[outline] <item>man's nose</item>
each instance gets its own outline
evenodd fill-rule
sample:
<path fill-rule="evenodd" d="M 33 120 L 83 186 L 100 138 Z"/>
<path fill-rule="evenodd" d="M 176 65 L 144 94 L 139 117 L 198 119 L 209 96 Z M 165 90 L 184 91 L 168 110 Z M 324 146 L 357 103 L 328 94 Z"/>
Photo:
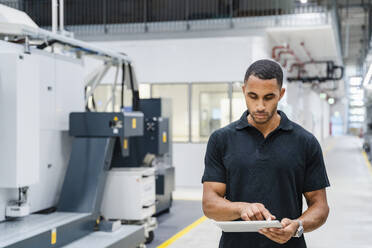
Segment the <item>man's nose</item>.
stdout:
<path fill-rule="evenodd" d="M 264 101 L 258 101 L 258 103 L 256 107 L 257 107 L 257 111 L 260 111 L 258 112 L 263 111 L 265 110 L 265 106 L 263 102 Z"/>

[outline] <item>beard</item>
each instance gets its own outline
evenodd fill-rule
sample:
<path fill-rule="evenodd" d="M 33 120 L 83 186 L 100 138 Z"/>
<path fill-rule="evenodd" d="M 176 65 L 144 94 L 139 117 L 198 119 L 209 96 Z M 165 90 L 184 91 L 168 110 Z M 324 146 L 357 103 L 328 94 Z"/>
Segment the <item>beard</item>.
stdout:
<path fill-rule="evenodd" d="M 254 122 L 258 124 L 265 124 L 271 120 L 276 112 L 277 112 L 277 107 L 276 107 L 270 112 L 260 112 L 258 111 L 250 113 L 251 116 Z M 258 115 L 262 116 L 261 118 L 259 117 L 258 116 Z"/>

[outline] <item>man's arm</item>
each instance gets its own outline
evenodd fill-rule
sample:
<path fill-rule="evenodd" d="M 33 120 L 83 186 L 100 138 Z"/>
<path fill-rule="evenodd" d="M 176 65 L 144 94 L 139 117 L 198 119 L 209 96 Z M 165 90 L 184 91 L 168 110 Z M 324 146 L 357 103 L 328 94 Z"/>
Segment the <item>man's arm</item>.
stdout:
<path fill-rule="evenodd" d="M 326 191 L 327 190 L 323 189 L 314 191 L 305 193 L 304 194 L 308 205 L 308 209 L 298 219 L 302 221 L 305 232 L 310 232 L 318 228 L 326 222 L 329 212 L 329 207 L 327 202 Z M 297 230 L 299 226 L 298 222 L 295 220 L 291 220 L 286 218 L 282 220 L 282 229 L 271 228 L 267 229 L 263 229 L 259 232 L 264 235 L 270 239 L 278 243 L 283 244 L 287 242 L 293 237 Z"/>
<path fill-rule="evenodd" d="M 327 202 L 326 191 L 325 189 L 304 193 L 307 202 L 308 208 L 299 219 L 303 222 L 304 230 L 306 232 L 310 232 L 318 228 L 325 223 L 328 217 L 329 213 L 329 207 Z"/>
<path fill-rule="evenodd" d="M 262 204 L 258 203 L 232 202 L 226 199 L 225 198 L 226 188 L 226 184 L 222 183 L 214 182 L 204 182 L 203 185 L 203 202 L 202 202 L 204 214 L 209 218 L 213 219 L 217 221 L 229 221 L 241 218 L 247 221 L 251 220 L 255 220 L 276 219 Z"/>

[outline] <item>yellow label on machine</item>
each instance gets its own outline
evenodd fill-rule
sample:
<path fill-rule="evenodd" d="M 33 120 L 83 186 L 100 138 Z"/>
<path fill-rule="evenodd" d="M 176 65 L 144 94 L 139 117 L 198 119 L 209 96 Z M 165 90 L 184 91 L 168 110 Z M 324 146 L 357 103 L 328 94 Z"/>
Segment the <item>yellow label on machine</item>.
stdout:
<path fill-rule="evenodd" d="M 128 148 L 128 140 L 126 139 L 124 139 L 123 144 L 123 148 L 126 149 Z"/>
<path fill-rule="evenodd" d="M 167 141 L 167 133 L 165 132 L 163 132 L 163 143 L 166 143 Z"/>
<path fill-rule="evenodd" d="M 132 121 L 132 128 L 135 129 L 136 129 L 136 118 L 133 118 Z"/>
<path fill-rule="evenodd" d="M 116 115 L 114 118 L 114 121 L 118 121 L 118 117 Z"/>
<path fill-rule="evenodd" d="M 57 240 L 57 230 L 56 229 L 52 229 L 51 234 L 51 243 L 52 245 L 56 244 Z"/>

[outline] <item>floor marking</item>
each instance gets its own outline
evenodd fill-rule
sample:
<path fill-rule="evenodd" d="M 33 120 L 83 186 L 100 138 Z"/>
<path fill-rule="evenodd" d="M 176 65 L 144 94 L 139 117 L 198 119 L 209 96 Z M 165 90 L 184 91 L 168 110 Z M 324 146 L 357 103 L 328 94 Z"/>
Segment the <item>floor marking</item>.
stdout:
<path fill-rule="evenodd" d="M 191 230 L 206 220 L 207 220 L 207 217 L 204 216 L 200 218 L 193 223 L 188 226 L 179 232 L 163 243 L 156 248 L 163 248 L 167 247 L 177 240 L 183 236 Z"/>
<path fill-rule="evenodd" d="M 366 164 L 368 168 L 372 175 L 372 166 L 370 161 L 369 161 L 367 153 L 364 151 L 362 151 L 363 156 L 366 162 Z"/>
<path fill-rule="evenodd" d="M 334 148 L 334 144 L 330 144 L 332 145 L 329 145 L 325 148 L 323 152 L 323 156 L 326 156 L 327 153 Z"/>

